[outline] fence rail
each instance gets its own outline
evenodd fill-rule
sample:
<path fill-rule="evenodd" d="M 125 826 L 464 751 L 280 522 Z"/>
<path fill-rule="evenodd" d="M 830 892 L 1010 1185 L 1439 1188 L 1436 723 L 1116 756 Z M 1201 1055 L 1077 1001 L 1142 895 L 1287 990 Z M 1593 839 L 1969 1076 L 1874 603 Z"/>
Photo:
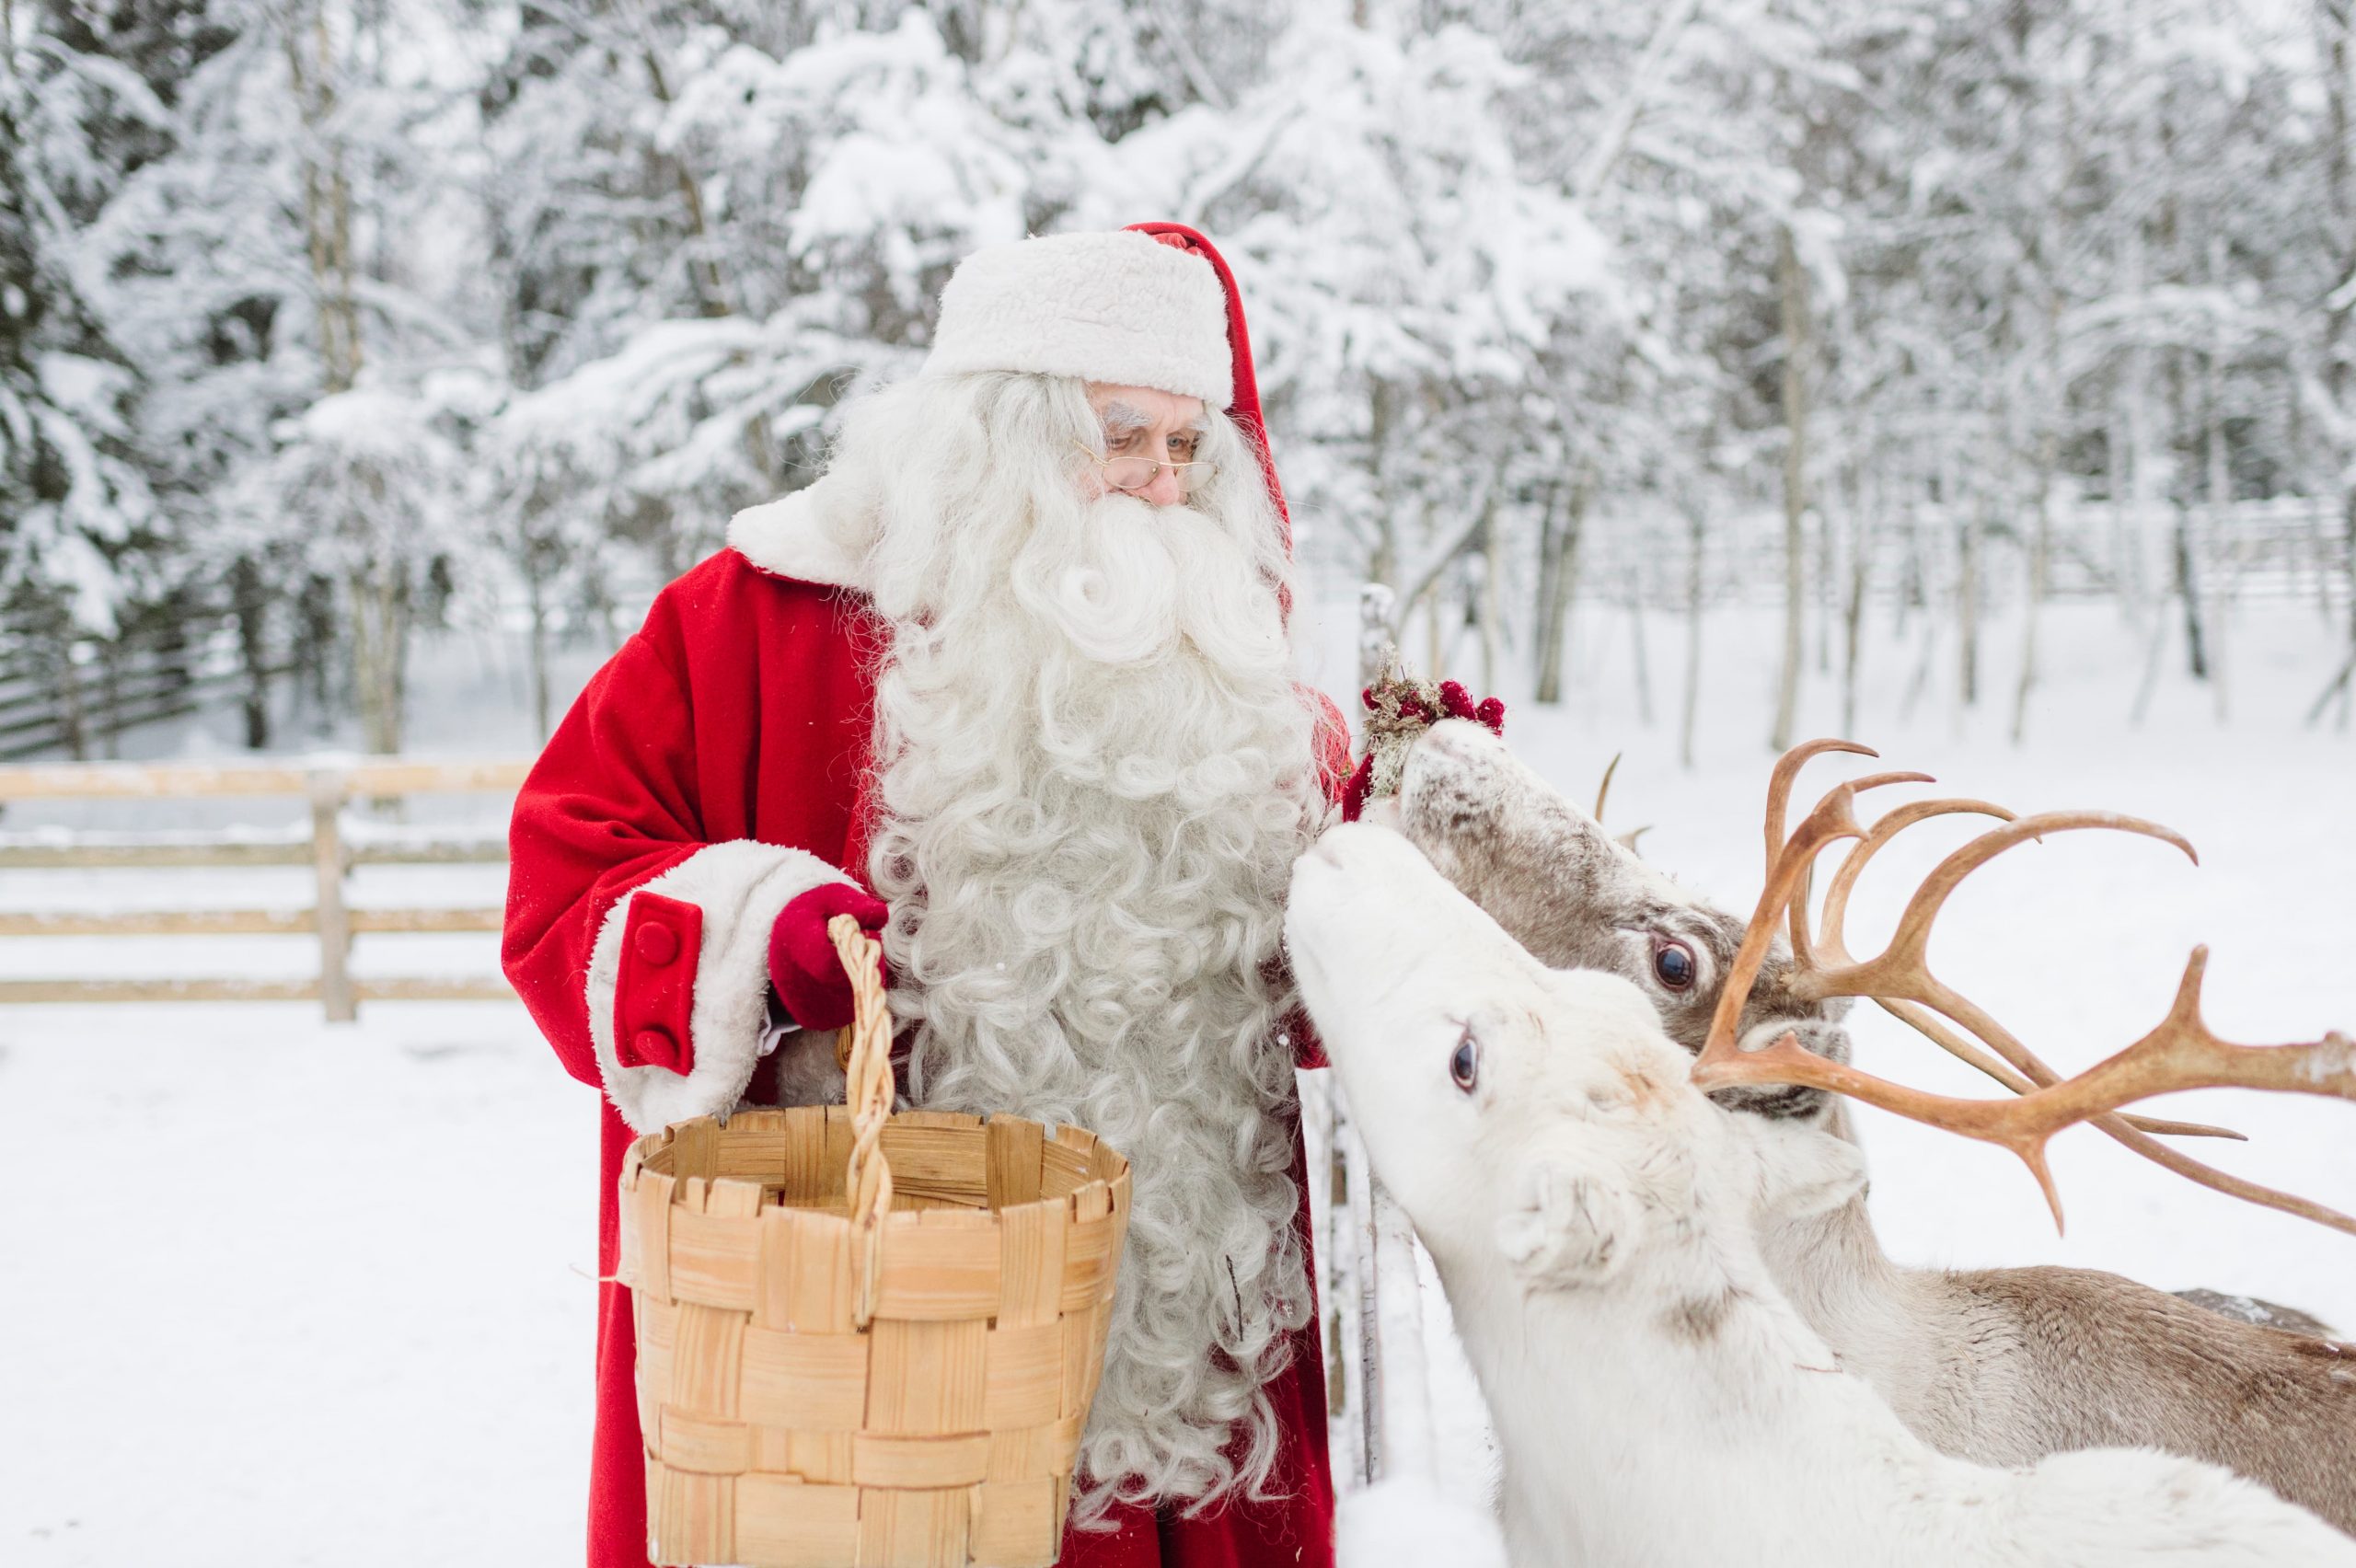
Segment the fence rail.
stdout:
<path fill-rule="evenodd" d="M 503 912 L 488 906 L 351 906 L 347 883 L 353 869 L 368 865 L 505 863 L 505 840 L 479 834 L 426 838 L 348 834 L 341 813 L 350 801 L 440 793 L 511 793 L 522 783 L 529 764 L 511 759 L 318 759 L 297 764 L 87 764 L 0 767 L 0 802 L 49 800 L 148 800 L 285 796 L 308 802 L 309 832 L 261 836 L 199 833 L 107 834 L 39 833 L 0 836 L 0 869 L 239 868 L 308 865 L 314 869 L 315 903 L 300 910 L 245 908 L 95 913 L 39 911 L 0 913 L 0 937 L 313 935 L 320 947 L 318 976 L 295 980 L 191 979 L 0 980 L 0 1003 L 318 1000 L 332 1021 L 349 1021 L 364 1000 L 500 999 L 514 995 L 502 981 L 488 977 L 354 977 L 350 971 L 350 942 L 358 933 L 495 933 Z"/>

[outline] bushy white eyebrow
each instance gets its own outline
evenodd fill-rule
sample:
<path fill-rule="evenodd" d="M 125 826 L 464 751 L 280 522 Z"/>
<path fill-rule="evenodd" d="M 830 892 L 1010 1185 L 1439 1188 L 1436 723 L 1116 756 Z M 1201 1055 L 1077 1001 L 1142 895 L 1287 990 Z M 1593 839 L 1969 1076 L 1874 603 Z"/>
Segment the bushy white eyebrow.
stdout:
<path fill-rule="evenodd" d="M 1108 436 L 1116 436 L 1149 428 L 1154 422 L 1150 417 L 1133 406 L 1118 400 L 1112 400 L 1105 405 L 1100 415 L 1103 428 Z M 1207 409 L 1181 427 L 1198 434 L 1207 434 L 1210 427 L 1209 412 Z"/>

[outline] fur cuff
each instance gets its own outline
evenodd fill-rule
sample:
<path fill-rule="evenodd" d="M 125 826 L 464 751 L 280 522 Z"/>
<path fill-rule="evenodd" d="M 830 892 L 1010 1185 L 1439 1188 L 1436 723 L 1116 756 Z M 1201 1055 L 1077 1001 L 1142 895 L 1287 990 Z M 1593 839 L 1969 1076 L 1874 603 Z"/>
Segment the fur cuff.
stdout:
<path fill-rule="evenodd" d="M 752 1075 L 765 1032 L 768 940 L 778 915 L 792 898 L 825 882 L 852 880 L 807 851 L 745 840 L 711 845 L 625 895 L 606 913 L 593 948 L 585 989 L 588 1022 L 608 1097 L 630 1128 L 643 1134 L 694 1116 L 727 1113 L 737 1105 Z M 688 1015 L 688 1040 L 678 1043 L 691 1057 L 691 1069 L 683 1075 L 662 1066 L 624 1066 L 618 1049 L 615 1018 L 624 937 L 632 904 L 643 893 L 694 905 L 702 915 Z"/>

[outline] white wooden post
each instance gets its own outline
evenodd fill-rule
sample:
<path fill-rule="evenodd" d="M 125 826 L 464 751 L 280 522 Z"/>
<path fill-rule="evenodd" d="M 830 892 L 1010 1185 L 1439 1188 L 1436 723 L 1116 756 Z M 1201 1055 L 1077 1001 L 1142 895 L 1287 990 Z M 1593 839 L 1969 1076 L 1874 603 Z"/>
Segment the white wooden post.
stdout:
<path fill-rule="evenodd" d="M 1336 1263 L 1353 1271 L 1348 1329 L 1355 1332 L 1357 1354 L 1346 1369 L 1345 1392 L 1353 1416 L 1355 1480 L 1360 1484 L 1400 1474 L 1434 1477 L 1433 1415 L 1426 1354 L 1416 1241 L 1404 1213 L 1376 1180 L 1338 1086 L 1329 1091 L 1334 1185 L 1346 1193 L 1346 1226 L 1337 1209 L 1334 1229 L 1347 1234 L 1348 1245 Z M 1362 687 L 1377 680 L 1395 653 L 1395 595 L 1389 585 L 1370 582 L 1360 588 L 1359 683 Z"/>
<path fill-rule="evenodd" d="M 340 833 L 340 812 L 346 794 L 346 780 L 340 771 L 322 769 L 309 775 L 309 794 L 312 813 L 317 926 L 319 947 L 319 994 L 328 1021 L 347 1022 L 356 1020 L 356 999 L 349 971 L 351 920 L 344 895 L 345 859 Z"/>

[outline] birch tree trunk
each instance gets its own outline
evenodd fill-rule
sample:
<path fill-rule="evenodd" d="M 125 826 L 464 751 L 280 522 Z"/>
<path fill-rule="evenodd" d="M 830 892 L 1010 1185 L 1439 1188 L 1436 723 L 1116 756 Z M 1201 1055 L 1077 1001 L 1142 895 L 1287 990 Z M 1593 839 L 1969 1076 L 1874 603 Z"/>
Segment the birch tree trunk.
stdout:
<path fill-rule="evenodd" d="M 2191 535 L 2191 515 L 2189 507 L 2180 505 L 2177 508 L 2172 545 L 2177 588 L 2181 597 L 2188 648 L 2189 670 L 2193 678 L 2206 681 L 2210 674 L 2200 585 Z"/>
<path fill-rule="evenodd" d="M 1787 437 L 1784 478 L 1785 528 L 1785 614 L 1782 669 L 1770 748 L 1780 753 L 1790 746 L 1794 732 L 1804 642 L 1802 622 L 1806 599 L 1805 521 L 1807 503 L 1807 368 L 1810 347 L 1805 276 L 1789 226 L 1779 233 L 1778 268 L 1784 353 L 1782 390 Z"/>
<path fill-rule="evenodd" d="M 1965 708 L 1976 706 L 1978 693 L 1979 640 L 1981 592 L 1981 579 L 1983 525 L 1978 502 L 1960 508 L 1958 602 L 1959 698 Z"/>
<path fill-rule="evenodd" d="M 2356 292 L 2343 285 L 2328 297 L 2322 364 L 2329 402 L 2339 417 L 2329 443 L 2346 544 L 2348 656 L 2310 709 L 2308 722 L 2316 722 L 2336 698 L 2339 703 L 2338 727 L 2345 732 L 2356 705 L 2356 458 L 2342 432 L 2349 427 L 2351 372 L 2347 341 L 2351 316 L 2356 313 Z M 2344 279 L 2356 274 L 2356 60 L 2351 60 L 2351 7 L 2349 0 L 2318 0 L 2314 12 L 2327 69 L 2322 73 L 2328 119 L 2327 183 L 2331 235 L 2343 255 L 2337 275 Z"/>
<path fill-rule="evenodd" d="M 2124 420 L 2128 525 L 2121 594 L 2134 624 L 2142 626 L 2151 608 L 2160 554 L 2158 549 L 2160 461 L 2153 431 L 2151 350 L 2139 340 L 2128 352 L 2124 368 Z M 2126 267 L 2127 286 L 2140 295 L 2144 284 L 2144 240 L 2141 222 L 2131 225 Z"/>
<path fill-rule="evenodd" d="M 525 578 L 529 620 L 528 660 L 536 737 L 544 743 L 550 734 L 551 695 L 549 667 L 548 605 L 548 584 L 540 574 L 530 571 Z"/>
<path fill-rule="evenodd" d="M 2027 595 L 2020 666 L 2012 722 L 2012 742 L 2018 746 L 2025 737 L 2029 704 L 2038 676 L 2039 630 L 2050 579 L 2052 536 L 2051 508 L 2054 475 L 2059 462 L 2060 429 L 2066 413 L 2062 367 L 2060 361 L 2061 295 L 2058 286 L 2049 283 L 2041 325 L 2044 389 L 2037 403 L 2044 424 L 2037 442 Z M 2049 239 L 2042 251 L 2050 257 L 2056 248 Z"/>
<path fill-rule="evenodd" d="M 2194 679 L 2206 682 L 2211 674 L 2201 581 L 2194 536 L 2195 518 L 2187 483 L 2172 485 L 2173 530 L 2170 542 L 2174 584 L 2180 598 L 2186 635 L 2189 673 Z M 2169 399 L 2173 428 L 2182 432 L 2187 426 L 2187 376 L 2181 354 L 2172 355 L 2169 370 Z"/>
<path fill-rule="evenodd" d="M 1687 511 L 1689 550 L 1686 584 L 1686 655 L 1680 721 L 1680 762 L 1689 770 L 1695 765 L 1694 747 L 1703 651 L 1703 618 L 1704 605 L 1704 551 L 1706 532 L 1703 509 L 1690 504 Z"/>
<path fill-rule="evenodd" d="M 2204 402 L 2206 406 L 2206 532 L 2211 540 L 2225 539 L 2231 502 L 2231 476 L 2225 432 L 2220 354 L 2212 352 L 2207 358 L 2204 373 Z M 2209 621 L 2211 670 L 2215 715 L 2221 723 L 2228 720 L 2230 693 L 2225 646 L 2230 614 L 2231 579 L 2223 591 L 2212 594 Z M 2212 274 L 2223 272 L 2212 247 Z"/>
<path fill-rule="evenodd" d="M 1862 632 L 1869 587 L 1873 535 L 1867 507 L 1861 504 L 1853 509 L 1848 583 L 1843 611 L 1842 735 L 1854 735 L 1856 732 Z"/>
<path fill-rule="evenodd" d="M 2029 703 L 2038 677 L 2038 639 L 2042 605 L 2048 589 L 2051 544 L 2050 505 L 2053 468 L 2057 460 L 2058 438 L 2050 424 L 2039 440 L 2035 488 L 2020 670 L 2013 711 L 2011 739 L 2017 746 L 2025 737 Z"/>
<path fill-rule="evenodd" d="M 333 48 L 324 0 L 301 0 L 284 13 L 282 35 L 303 130 L 304 215 L 324 392 L 331 396 L 352 389 L 364 360 L 351 236 L 352 202 L 343 143 L 336 126 L 339 63 Z M 361 560 L 346 572 L 344 585 L 351 599 L 354 692 L 367 749 L 387 755 L 399 749 L 410 605 L 406 560 L 376 518 L 352 517 L 333 521 L 363 541 Z"/>
<path fill-rule="evenodd" d="M 303 132 L 302 179 L 306 239 L 325 392 L 331 395 L 351 389 L 362 365 L 362 346 L 356 306 L 351 240 L 351 196 L 343 146 L 329 124 L 337 108 L 334 60 L 324 5 L 318 0 L 291 6 L 283 15 L 282 39 Z"/>
<path fill-rule="evenodd" d="M 409 597 L 406 579 L 396 564 L 380 560 L 372 568 L 353 574 L 349 586 L 354 612 L 352 628 L 356 694 L 361 712 L 364 745 L 372 754 L 398 754 L 401 740 L 404 651 L 409 623 Z"/>
<path fill-rule="evenodd" d="M 242 701 L 246 746 L 256 751 L 266 747 L 270 741 L 267 632 L 268 598 L 259 566 L 250 556 L 240 556 L 233 565 L 230 573 L 232 602 L 238 627 L 238 647 L 244 682 Z"/>
<path fill-rule="evenodd" d="M 1559 485 L 1551 491 L 1542 519 L 1536 642 L 1537 646 L 1536 701 L 1557 704 L 1563 696 L 1568 621 L 1576 583 L 1579 545 L 1590 491 L 1590 478 L 1583 474 L 1565 487 Z"/>
<path fill-rule="evenodd" d="M 1632 568 L 1628 579 L 1627 598 L 1633 649 L 1634 674 L 1638 699 L 1640 721 L 1648 729 L 1653 723 L 1653 707 L 1649 683 L 1648 661 L 1643 617 L 1643 593 L 1640 574 Z"/>
<path fill-rule="evenodd" d="M 1497 487 L 1492 487 L 1488 513 L 1484 521 L 1479 610 L 1482 666 L 1482 694 L 1495 693 L 1501 670 L 1503 635 L 1500 577 L 1502 557 L 1496 516 Z"/>

